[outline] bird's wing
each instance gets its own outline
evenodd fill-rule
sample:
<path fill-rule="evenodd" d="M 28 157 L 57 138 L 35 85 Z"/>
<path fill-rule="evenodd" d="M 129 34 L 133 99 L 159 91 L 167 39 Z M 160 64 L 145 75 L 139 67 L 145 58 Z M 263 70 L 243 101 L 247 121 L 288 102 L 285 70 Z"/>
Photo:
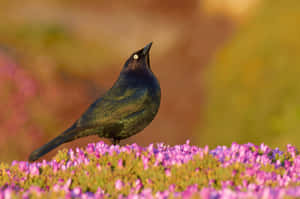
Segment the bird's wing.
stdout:
<path fill-rule="evenodd" d="M 147 99 L 148 92 L 147 89 L 138 89 L 134 90 L 130 90 L 126 91 L 121 95 L 115 96 L 113 92 L 99 99 L 91 105 L 88 109 L 81 117 L 77 122 L 76 126 L 79 127 L 91 126 L 95 125 L 108 124 L 117 123 L 121 122 L 122 118 L 125 118 L 130 115 L 143 110 L 144 109 L 143 105 Z"/>

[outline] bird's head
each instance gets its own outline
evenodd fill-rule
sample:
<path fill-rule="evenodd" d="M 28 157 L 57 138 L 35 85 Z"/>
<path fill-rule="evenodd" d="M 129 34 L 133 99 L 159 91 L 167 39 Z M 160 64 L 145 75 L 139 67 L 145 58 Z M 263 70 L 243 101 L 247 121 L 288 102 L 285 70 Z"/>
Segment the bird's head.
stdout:
<path fill-rule="evenodd" d="M 152 45 L 152 42 L 151 42 L 148 44 L 143 48 L 133 53 L 128 59 L 125 64 L 122 72 L 126 72 L 124 73 L 131 72 L 140 72 L 144 71 L 144 72 L 148 71 L 151 72 L 150 65 L 149 55 L 150 49 Z"/>

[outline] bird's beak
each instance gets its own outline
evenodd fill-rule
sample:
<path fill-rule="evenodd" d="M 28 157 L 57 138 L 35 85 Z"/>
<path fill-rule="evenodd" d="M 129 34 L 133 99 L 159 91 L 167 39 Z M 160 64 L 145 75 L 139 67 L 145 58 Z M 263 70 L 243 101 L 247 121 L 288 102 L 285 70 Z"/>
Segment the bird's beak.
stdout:
<path fill-rule="evenodd" d="M 150 43 L 146 45 L 143 49 L 143 55 L 147 55 L 149 52 L 152 45 L 152 42 L 150 42 Z"/>

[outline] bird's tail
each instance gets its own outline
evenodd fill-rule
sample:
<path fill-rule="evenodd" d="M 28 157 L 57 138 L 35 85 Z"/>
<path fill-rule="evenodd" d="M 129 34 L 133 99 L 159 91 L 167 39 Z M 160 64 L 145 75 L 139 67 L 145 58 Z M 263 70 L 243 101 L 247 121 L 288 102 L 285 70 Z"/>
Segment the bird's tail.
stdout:
<path fill-rule="evenodd" d="M 49 142 L 31 153 L 29 157 L 29 161 L 32 162 L 38 159 L 42 156 L 46 154 L 60 145 L 64 143 L 69 142 L 75 139 L 76 137 L 76 131 L 74 131 L 74 127 L 72 126 L 60 135 L 55 138 Z"/>

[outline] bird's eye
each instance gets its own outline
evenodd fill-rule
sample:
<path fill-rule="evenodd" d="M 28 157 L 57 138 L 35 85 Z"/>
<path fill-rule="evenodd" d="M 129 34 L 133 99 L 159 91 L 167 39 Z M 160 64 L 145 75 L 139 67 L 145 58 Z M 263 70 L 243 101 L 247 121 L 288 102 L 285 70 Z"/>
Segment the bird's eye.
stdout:
<path fill-rule="evenodd" d="M 133 58 L 136 60 L 140 57 L 136 54 L 134 54 Z"/>

